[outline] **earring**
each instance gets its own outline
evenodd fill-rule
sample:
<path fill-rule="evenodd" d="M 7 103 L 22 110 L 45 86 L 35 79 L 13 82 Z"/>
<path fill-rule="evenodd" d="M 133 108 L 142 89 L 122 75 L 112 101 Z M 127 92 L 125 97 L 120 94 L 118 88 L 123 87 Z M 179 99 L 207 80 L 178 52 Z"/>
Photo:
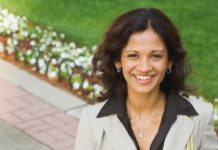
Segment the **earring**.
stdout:
<path fill-rule="evenodd" d="M 121 67 L 117 68 L 119 67 L 115 68 L 117 69 L 117 73 L 120 73 L 121 71 Z"/>
<path fill-rule="evenodd" d="M 169 74 L 172 72 L 171 68 L 167 68 L 166 73 Z"/>

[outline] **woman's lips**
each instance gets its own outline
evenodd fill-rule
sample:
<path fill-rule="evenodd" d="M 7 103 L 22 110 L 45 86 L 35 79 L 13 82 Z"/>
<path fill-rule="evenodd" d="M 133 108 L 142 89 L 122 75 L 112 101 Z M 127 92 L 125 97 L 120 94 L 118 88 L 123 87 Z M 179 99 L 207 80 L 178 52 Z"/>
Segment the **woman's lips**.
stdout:
<path fill-rule="evenodd" d="M 150 80 L 151 82 L 151 80 L 153 76 L 149 75 L 134 75 L 134 76 L 138 82 L 143 83 L 148 83 Z"/>

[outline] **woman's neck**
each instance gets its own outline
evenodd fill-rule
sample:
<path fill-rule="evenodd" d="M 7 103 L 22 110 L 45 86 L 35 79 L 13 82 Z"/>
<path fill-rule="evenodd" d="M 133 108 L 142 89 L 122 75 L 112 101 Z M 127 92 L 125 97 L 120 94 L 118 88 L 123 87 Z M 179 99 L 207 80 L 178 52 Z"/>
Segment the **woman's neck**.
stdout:
<path fill-rule="evenodd" d="M 165 106 L 165 93 L 160 90 L 147 94 L 129 93 L 128 92 L 127 101 L 127 107 L 128 111 L 130 111 L 136 115 L 141 118 L 143 118 L 143 116 L 151 115 L 155 115 L 159 113 L 157 112 L 161 112 L 164 110 Z"/>

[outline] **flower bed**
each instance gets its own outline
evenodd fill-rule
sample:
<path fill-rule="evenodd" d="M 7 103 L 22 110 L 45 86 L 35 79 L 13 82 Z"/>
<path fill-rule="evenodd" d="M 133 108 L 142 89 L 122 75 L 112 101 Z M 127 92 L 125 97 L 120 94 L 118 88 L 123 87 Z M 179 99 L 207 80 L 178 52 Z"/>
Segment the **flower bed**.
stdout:
<path fill-rule="evenodd" d="M 0 57 L 1 57 L 25 69 L 41 78 L 51 82 L 53 84 L 64 88 L 69 90 L 73 93 L 84 98 L 91 104 L 102 89 L 102 87 L 99 83 L 98 80 L 91 75 L 92 70 L 91 66 L 91 62 L 96 46 L 93 46 L 90 50 L 86 47 L 77 47 L 74 42 L 66 42 L 64 34 L 60 34 L 56 32 L 50 27 L 44 29 L 38 26 L 32 24 L 28 21 L 26 17 L 17 16 L 11 13 L 6 9 L 2 9 L 0 6 Z"/>

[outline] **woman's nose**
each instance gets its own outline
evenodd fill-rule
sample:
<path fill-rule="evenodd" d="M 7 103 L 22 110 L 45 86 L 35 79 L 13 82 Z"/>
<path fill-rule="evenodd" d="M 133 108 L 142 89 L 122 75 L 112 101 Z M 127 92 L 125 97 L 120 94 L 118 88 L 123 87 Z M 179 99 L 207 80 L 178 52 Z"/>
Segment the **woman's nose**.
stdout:
<path fill-rule="evenodd" d="M 140 60 L 138 64 L 138 70 L 144 73 L 145 73 L 152 70 L 153 67 L 152 66 L 149 60 L 150 59 L 144 58 Z"/>

